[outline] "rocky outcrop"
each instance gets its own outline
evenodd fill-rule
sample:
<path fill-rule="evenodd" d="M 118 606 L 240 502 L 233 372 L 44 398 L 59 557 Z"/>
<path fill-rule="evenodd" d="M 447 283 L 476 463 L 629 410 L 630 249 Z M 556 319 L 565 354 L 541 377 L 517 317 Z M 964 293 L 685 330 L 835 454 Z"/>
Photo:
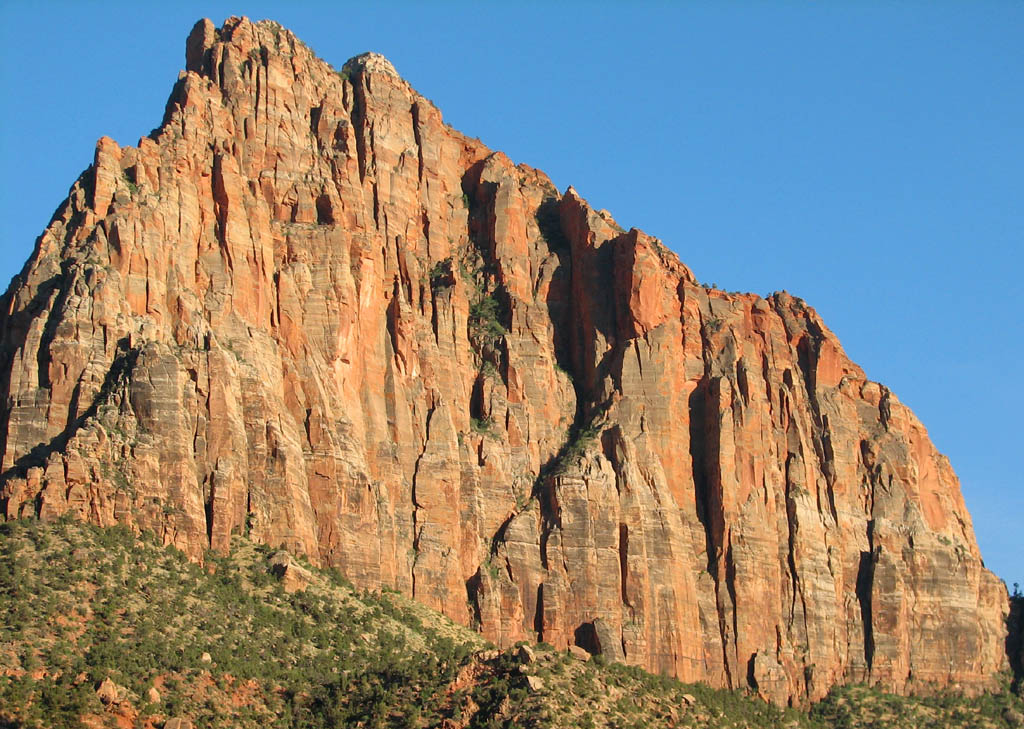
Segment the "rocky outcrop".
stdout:
<path fill-rule="evenodd" d="M 291 593 L 306 589 L 313 579 L 312 573 L 303 567 L 287 552 L 282 550 L 273 555 L 269 559 L 269 572 L 279 580 L 285 592 Z"/>
<path fill-rule="evenodd" d="M 377 54 L 363 54 L 337 72 L 277 24 L 231 18 L 220 29 L 202 20 L 188 37 L 186 61 L 160 127 L 131 149 L 105 138 L 1 302 L 0 505 L 7 517 L 77 515 L 95 522 L 151 530 L 197 559 L 239 532 L 343 570 L 358 586 L 395 588 L 504 644 L 528 638 L 582 648 L 686 679 L 753 688 L 779 702 L 818 698 L 837 682 L 866 681 L 900 692 L 936 687 L 983 688 L 1004 664 L 1006 589 L 982 564 L 956 477 L 913 414 L 885 387 L 867 380 L 813 310 L 784 292 L 766 299 L 705 288 L 660 242 L 589 207 L 572 188 L 560 195 L 545 175 L 458 133 Z"/>

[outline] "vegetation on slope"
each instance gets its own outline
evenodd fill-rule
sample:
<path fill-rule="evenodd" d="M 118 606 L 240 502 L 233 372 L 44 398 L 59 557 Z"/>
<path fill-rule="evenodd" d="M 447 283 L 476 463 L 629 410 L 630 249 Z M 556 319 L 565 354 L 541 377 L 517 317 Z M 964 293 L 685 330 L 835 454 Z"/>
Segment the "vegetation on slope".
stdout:
<path fill-rule="evenodd" d="M 359 593 L 336 572 L 311 568 L 281 554 L 238 538 L 230 555 L 208 554 L 204 567 L 187 561 L 182 553 L 122 528 L 104 529 L 64 520 L 52 525 L 34 521 L 0 523 L 0 727 L 170 727 L 183 718 L 198 727 L 800 727 L 1013 726 L 1022 704 L 1009 693 L 974 701 L 951 697 L 922 700 L 886 696 L 861 688 L 843 688 L 808 714 L 778 709 L 739 693 L 689 686 L 630 667 L 580 659 L 543 645 L 497 651 L 475 634 L 394 593 Z"/>

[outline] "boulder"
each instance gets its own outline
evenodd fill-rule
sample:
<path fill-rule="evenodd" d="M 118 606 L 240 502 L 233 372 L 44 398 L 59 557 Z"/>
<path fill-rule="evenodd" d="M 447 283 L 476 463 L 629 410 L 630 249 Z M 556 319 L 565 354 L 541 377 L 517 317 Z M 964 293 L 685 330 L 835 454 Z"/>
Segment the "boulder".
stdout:
<path fill-rule="evenodd" d="M 580 647 L 575 645 L 569 645 L 568 650 L 569 654 L 575 659 L 584 662 L 590 661 L 591 653 Z"/>
<path fill-rule="evenodd" d="M 533 664 L 537 659 L 534 651 L 528 644 L 523 644 L 519 646 L 518 655 L 520 661 L 525 664 Z"/>
<path fill-rule="evenodd" d="M 96 690 L 96 695 L 103 704 L 108 705 L 120 703 L 127 698 L 128 690 L 124 687 L 117 684 L 108 677 L 99 684 Z"/>
<path fill-rule="evenodd" d="M 280 580 L 285 591 L 291 593 L 305 589 L 313 579 L 312 573 L 300 564 L 287 551 L 281 550 L 271 556 L 269 561 L 271 573 Z"/>

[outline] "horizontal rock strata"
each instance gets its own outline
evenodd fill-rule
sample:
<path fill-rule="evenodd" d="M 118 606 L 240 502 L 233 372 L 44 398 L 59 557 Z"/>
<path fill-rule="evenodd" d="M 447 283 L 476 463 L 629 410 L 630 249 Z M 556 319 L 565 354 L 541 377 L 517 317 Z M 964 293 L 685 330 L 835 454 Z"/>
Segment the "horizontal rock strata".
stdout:
<path fill-rule="evenodd" d="M 817 699 L 836 683 L 866 681 L 893 691 L 985 688 L 1004 665 L 1005 587 L 983 567 L 956 477 L 913 414 L 885 387 L 867 380 L 813 310 L 784 292 L 768 299 L 705 288 L 659 241 L 590 207 L 572 188 L 560 195 L 545 175 L 445 126 L 438 108 L 414 91 L 382 56 L 365 53 L 335 71 L 278 24 L 231 18 L 220 28 L 201 20 L 188 39 L 186 61 L 159 128 L 131 149 L 105 139 L 38 242 L 31 259 L 0 302 L 0 472 L 0 507 L 7 517 L 66 515 L 153 531 L 197 559 L 241 533 L 340 568 L 361 587 L 393 587 L 506 645 L 524 639 L 573 646 L 690 680 L 753 688 L 778 703 Z"/>

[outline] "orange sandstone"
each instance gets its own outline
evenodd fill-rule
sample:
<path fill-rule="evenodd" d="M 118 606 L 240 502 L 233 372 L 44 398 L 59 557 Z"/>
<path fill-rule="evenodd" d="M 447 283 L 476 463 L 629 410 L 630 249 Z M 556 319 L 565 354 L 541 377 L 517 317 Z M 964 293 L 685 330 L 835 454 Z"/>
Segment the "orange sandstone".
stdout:
<path fill-rule="evenodd" d="M 159 129 L 130 149 L 105 138 L 0 303 L 0 507 L 7 517 L 72 515 L 151 530 L 197 559 L 241 533 L 340 568 L 359 586 L 396 588 L 505 645 L 526 638 L 577 646 L 650 669 L 722 686 L 751 686 L 778 703 L 820 698 L 833 684 L 863 680 L 897 692 L 938 687 L 984 689 L 1004 665 L 1005 587 L 983 567 L 956 476 L 914 415 L 883 386 L 867 380 L 812 309 L 784 293 L 767 299 L 707 289 L 660 242 L 589 207 L 572 189 L 560 195 L 545 175 L 445 126 L 440 112 L 375 53 L 354 58 L 338 73 L 275 23 L 230 18 L 220 29 L 202 20 L 188 38 L 186 62 Z"/>

